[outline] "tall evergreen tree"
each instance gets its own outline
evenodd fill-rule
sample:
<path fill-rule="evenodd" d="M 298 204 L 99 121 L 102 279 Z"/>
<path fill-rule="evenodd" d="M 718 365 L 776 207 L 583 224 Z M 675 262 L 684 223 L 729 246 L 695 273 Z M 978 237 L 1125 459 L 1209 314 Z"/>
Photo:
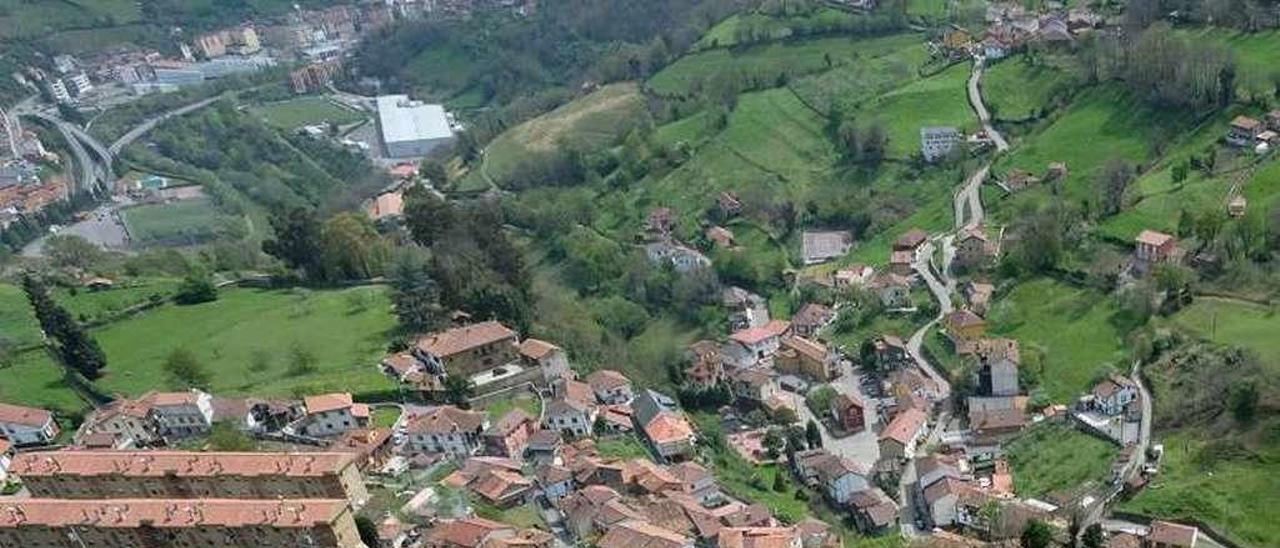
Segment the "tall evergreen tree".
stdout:
<path fill-rule="evenodd" d="M 94 339 L 74 320 L 69 312 L 52 300 L 45 285 L 33 276 L 25 275 L 21 283 L 40 325 L 64 365 L 77 371 L 86 378 L 91 380 L 99 378 L 107 363 L 105 354 Z"/>

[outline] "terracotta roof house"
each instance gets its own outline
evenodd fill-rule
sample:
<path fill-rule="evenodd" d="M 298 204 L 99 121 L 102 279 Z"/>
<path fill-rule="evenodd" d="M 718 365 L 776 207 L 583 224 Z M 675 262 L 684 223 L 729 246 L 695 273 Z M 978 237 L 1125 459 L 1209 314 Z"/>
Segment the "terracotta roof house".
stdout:
<path fill-rule="evenodd" d="M 415 355 L 426 364 L 431 371 L 437 374 L 471 375 L 510 363 L 517 358 L 517 334 L 494 320 L 481 323 L 452 328 L 444 331 L 426 335 L 418 339 L 413 348 Z"/>
<path fill-rule="evenodd" d="M 611 405 L 603 405 L 599 407 L 597 420 L 602 421 L 607 430 L 614 433 L 620 433 L 631 432 L 634 428 L 634 411 L 629 404 L 615 404 Z"/>
<path fill-rule="evenodd" d="M 685 377 L 686 383 L 702 388 L 710 388 L 719 383 L 724 377 L 723 357 L 721 353 L 721 344 L 708 340 L 701 340 L 690 345 L 687 350 L 686 355 L 690 364 L 685 370 Z"/>
<path fill-rule="evenodd" d="M 915 256 L 913 251 L 905 250 L 895 250 L 890 252 L 889 265 L 889 271 L 896 275 L 908 277 L 912 275 Z"/>
<path fill-rule="evenodd" d="M 768 369 L 756 367 L 739 369 L 729 374 L 730 388 L 735 397 L 756 402 L 763 402 L 775 394 L 775 387 Z"/>
<path fill-rule="evenodd" d="M 493 536 L 504 534 L 514 534 L 515 527 L 507 524 L 477 517 L 442 521 L 431 528 L 425 536 L 424 545 L 430 548 L 479 548 L 482 543 Z"/>
<path fill-rule="evenodd" d="M 790 326 L 788 322 L 780 320 L 771 320 L 766 324 L 741 330 L 730 334 L 729 343 L 722 350 L 727 362 L 741 368 L 747 368 L 762 364 L 770 364 L 779 347 L 781 336 L 789 330 Z"/>
<path fill-rule="evenodd" d="M 825 344 L 803 337 L 789 334 L 781 339 L 781 345 L 776 357 L 776 368 L 782 372 L 800 375 L 815 379 L 824 381 L 838 377 L 840 373 L 840 363 L 837 354 Z"/>
<path fill-rule="evenodd" d="M 580 437 L 590 435 L 593 429 L 598 410 L 593 397 L 590 402 L 583 401 L 579 398 L 566 395 L 547 404 L 543 415 L 543 427 L 571 437 Z M 567 381 L 571 383 L 576 381 Z"/>
<path fill-rule="evenodd" d="M 743 528 L 732 527 L 721 529 L 718 538 L 718 548 L 801 548 L 802 543 L 800 534 L 793 527 L 747 527 Z"/>
<path fill-rule="evenodd" d="M 517 408 L 510 411 L 481 434 L 486 454 L 511 458 L 522 458 L 529 438 L 538 427 L 536 420 L 525 411 Z"/>
<path fill-rule="evenodd" d="M 1245 116 L 1238 116 L 1231 121 L 1226 138 L 1226 140 L 1229 144 L 1240 147 L 1248 147 L 1253 146 L 1259 133 L 1265 129 L 1264 124 L 1256 119 Z"/>
<path fill-rule="evenodd" d="M 541 429 L 532 433 L 528 441 L 526 452 L 530 459 L 537 463 L 552 463 L 559 456 L 563 443 L 561 436 L 555 431 L 545 429 Z"/>
<path fill-rule="evenodd" d="M 1150 230 L 1144 230 L 1135 238 L 1135 245 L 1134 256 L 1136 260 L 1149 264 L 1167 262 L 1174 257 L 1177 244 L 1176 240 L 1172 235 Z"/>
<path fill-rule="evenodd" d="M 617 371 L 609 369 L 601 369 L 587 375 L 586 380 L 594 394 L 596 400 L 604 404 L 624 404 L 630 402 L 634 395 L 631 381 L 624 375 Z"/>
<path fill-rule="evenodd" d="M 718 247 L 726 249 L 731 249 L 736 246 L 734 233 L 729 229 L 719 226 L 711 226 L 706 229 L 705 236 Z"/>
<path fill-rule="evenodd" d="M 644 425 L 643 430 L 647 439 L 661 457 L 668 460 L 686 460 L 693 455 L 696 438 L 693 428 L 680 412 L 663 411 L 648 423 Z"/>
<path fill-rule="evenodd" d="M 1101 412 L 1112 416 L 1121 414 L 1130 403 L 1137 400 L 1138 396 L 1137 386 L 1129 378 L 1119 375 L 1111 375 L 1094 386 L 1091 392 L 1092 399 L 1091 406 Z"/>
<path fill-rule="evenodd" d="M 390 459 L 393 446 L 392 440 L 393 436 L 390 428 L 380 427 L 369 429 L 359 429 L 346 432 L 330 445 L 330 449 L 334 451 L 350 452 L 357 455 L 360 470 L 378 470 Z"/>
<path fill-rule="evenodd" d="M 878 488 L 871 488 L 856 492 L 850 498 L 850 505 L 854 518 L 859 530 L 865 534 L 874 535 L 883 533 L 898 523 L 899 509 L 897 504 Z"/>
<path fill-rule="evenodd" d="M 536 529 L 523 529 L 510 536 L 495 536 L 488 539 L 482 544 L 481 548 L 551 548 L 556 545 L 556 537 L 548 532 Z"/>
<path fill-rule="evenodd" d="M 882 459 L 902 459 L 911 458 L 917 441 L 927 431 L 927 416 L 924 411 L 913 407 L 908 407 L 898 412 L 880 434 L 879 441 Z"/>
<path fill-rule="evenodd" d="M 597 544 L 598 548 L 693 548 L 694 544 L 692 539 L 684 535 L 661 528 L 642 520 L 627 520 L 619 523 L 610 528 Z"/>
<path fill-rule="evenodd" d="M 831 402 L 831 413 L 841 430 L 848 433 L 857 433 L 862 431 L 866 428 L 865 413 L 865 405 L 857 398 L 845 393 L 839 393 Z"/>
<path fill-rule="evenodd" d="M 1164 521 L 1156 520 L 1151 523 L 1150 531 L 1146 539 L 1146 544 L 1154 548 L 1193 548 L 1196 544 L 1200 533 L 1196 527 Z"/>
<path fill-rule="evenodd" d="M 807 517 L 795 525 L 798 533 L 800 534 L 803 548 L 836 548 L 842 545 L 841 539 L 832 530 L 829 524 L 811 517 Z"/>
<path fill-rule="evenodd" d="M 558 346 L 549 342 L 533 338 L 526 338 L 518 345 L 517 350 L 522 363 L 529 367 L 542 367 L 544 379 L 550 383 L 560 380 L 574 379 L 574 375 L 570 368 L 565 351 Z"/>
<path fill-rule="evenodd" d="M 52 443 L 61 430 L 55 421 L 52 413 L 43 409 L 0 403 L 0 437 L 4 437 L 16 446 L 36 445 Z"/>
<path fill-rule="evenodd" d="M 403 424 L 408 438 L 408 448 L 415 452 L 428 453 L 443 453 L 452 458 L 464 458 L 474 454 L 481 446 L 481 434 L 489 425 L 486 413 L 463 410 L 452 406 L 441 406 L 432 408 L 421 414 L 409 417 Z"/>
<path fill-rule="evenodd" d="M 739 504 L 739 508 L 731 512 L 721 515 L 721 519 L 723 524 L 730 527 L 769 527 L 774 526 L 776 522 L 769 508 L 758 503 L 743 506 Z"/>
<path fill-rule="evenodd" d="M 970 310 L 981 316 L 985 315 L 988 311 L 991 299 L 994 294 L 995 288 L 992 284 L 981 282 L 968 282 L 964 285 L 963 292 L 968 303 Z"/>
<path fill-rule="evenodd" d="M 969 310 L 956 310 L 946 315 L 943 322 L 948 334 L 953 341 L 975 340 L 983 336 L 986 326 L 986 320 Z"/>
<path fill-rule="evenodd" d="M 827 326 L 835 319 L 836 313 L 831 307 L 816 303 L 807 303 L 791 317 L 791 329 L 794 334 L 804 337 L 813 338 L 819 330 Z"/>
<path fill-rule="evenodd" d="M 507 508 L 521 504 L 532 494 L 533 482 L 516 472 L 495 468 L 482 473 L 468 484 L 468 488 L 490 503 L 500 508 Z"/>
<path fill-rule="evenodd" d="M 379 194 L 374 199 L 370 201 L 367 212 L 369 217 L 374 221 L 380 221 L 387 219 L 402 217 L 404 212 L 404 200 L 402 191 L 393 191 Z"/>

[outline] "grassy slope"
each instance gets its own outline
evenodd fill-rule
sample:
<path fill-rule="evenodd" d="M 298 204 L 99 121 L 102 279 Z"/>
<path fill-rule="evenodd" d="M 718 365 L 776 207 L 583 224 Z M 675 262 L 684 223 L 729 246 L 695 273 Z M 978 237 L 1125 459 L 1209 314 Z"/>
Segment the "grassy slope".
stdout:
<path fill-rule="evenodd" d="M 65 289 L 57 289 L 54 294 L 55 299 L 61 304 L 79 321 L 93 321 L 107 318 L 134 306 L 139 305 L 154 299 L 166 299 L 172 295 L 180 284 L 180 280 L 165 278 L 135 279 L 119 282 L 112 290 L 96 292 L 77 290 L 73 293 Z"/>
<path fill-rule="evenodd" d="M 1042 387 L 1055 402 L 1071 402 L 1084 390 L 1102 365 L 1123 362 L 1126 356 L 1120 335 L 1109 321 L 1116 310 L 1109 298 L 1089 290 L 1074 288 L 1046 278 L 1020 284 L 996 303 L 989 315 L 991 334 L 1017 339 L 1023 347 L 1034 346 L 1043 348 L 1043 370 L 1040 375 Z"/>
<path fill-rule="evenodd" d="M 564 145 L 594 148 L 611 144 L 614 140 L 627 132 L 644 118 L 644 106 L 637 87 L 633 84 L 613 84 L 559 108 L 551 112 L 519 125 L 504 133 L 492 142 L 487 149 L 482 169 L 500 183 L 507 179 L 520 163 L 540 153 L 551 152 Z"/>
<path fill-rule="evenodd" d="M 1014 168 L 1024 169 L 1042 175 L 1050 162 L 1066 162 L 1070 172 L 1064 184 L 1068 197 L 1075 200 L 1091 197 L 1096 174 L 1109 159 L 1118 157 L 1133 163 L 1151 161 L 1154 144 L 1182 134 L 1193 124 L 1188 113 L 1168 109 L 1156 110 L 1146 106 L 1115 86 L 1100 86 L 1081 93 L 1063 113 L 1041 132 L 1027 139 L 998 161 L 993 171 L 999 176 Z M 1039 201 L 1046 199 L 1048 190 L 1042 187 L 1020 193 L 1002 203 L 988 204 L 998 218 L 1013 203 L 1026 200 Z"/>
<path fill-rule="evenodd" d="M 698 83 L 717 74 L 739 74 L 752 80 L 768 83 L 776 81 L 781 74 L 796 75 L 828 70 L 827 57 L 833 66 L 850 63 L 861 58 L 878 57 L 920 42 L 920 36 L 912 34 L 898 34 L 878 38 L 854 39 L 841 37 L 812 39 L 793 42 L 777 42 L 751 46 L 741 50 L 718 48 L 687 55 L 656 74 L 647 83 L 648 87 L 660 94 L 690 94 Z"/>
<path fill-rule="evenodd" d="M 923 37 L 915 34 L 900 34 L 897 42 L 901 47 L 865 53 L 858 60 L 840 65 L 831 70 L 794 80 L 789 85 L 806 103 L 823 112 L 839 107 L 843 112 L 851 112 L 863 103 L 881 94 L 920 78 L 917 70 L 928 61 L 927 51 L 923 45 Z"/>
<path fill-rule="evenodd" d="M 784 17 L 780 18 L 757 13 L 740 14 L 729 17 L 706 32 L 693 47 L 697 49 L 732 46 L 737 44 L 737 32 L 739 28 L 750 28 L 757 36 L 766 35 L 771 39 L 783 39 L 792 35 L 792 28 L 796 26 L 820 26 L 830 23 L 836 23 L 846 20 L 849 16 L 848 12 L 830 8 L 822 8 L 803 16 Z"/>
<path fill-rule="evenodd" d="M 523 393 L 513 397 L 502 399 L 495 401 L 484 408 L 491 422 L 495 422 L 499 420 L 508 413 L 516 409 L 521 409 L 536 420 L 541 414 L 541 405 L 539 400 L 530 394 Z"/>
<path fill-rule="evenodd" d="M 1273 30 L 1254 33 L 1245 33 L 1222 28 L 1190 28 L 1177 31 L 1194 42 L 1217 42 L 1230 50 L 1237 64 L 1237 81 L 1240 89 L 1248 93 L 1267 94 L 1273 90 L 1271 79 L 1280 65 L 1280 31 Z"/>
<path fill-rule="evenodd" d="M 161 367 L 165 356 L 174 348 L 185 347 L 194 352 L 212 376 L 212 391 L 222 394 L 288 395 L 336 390 L 359 392 L 392 388 L 374 365 L 385 350 L 386 333 L 394 324 L 383 289 L 375 286 L 334 291 L 276 291 L 245 289 L 224 290 L 217 302 L 185 307 L 169 305 L 110 325 L 92 332 L 108 355 L 110 373 L 97 383 L 106 390 L 134 395 L 162 386 L 166 379 Z M 296 344 L 308 349 L 316 359 L 315 372 L 293 377 L 287 374 L 290 349 Z M 250 371 L 251 355 L 258 350 L 270 353 L 270 365 L 265 372 Z M 364 310 L 354 309 L 348 299 L 351 294 L 363 294 L 367 305 Z"/>
<path fill-rule="evenodd" d="M 42 350 L 38 349 L 15 356 L 10 366 L 0 368 L 0 377 L 5 381 L 0 383 L 0 402 L 19 404 L 55 410 L 62 414 L 77 413 L 87 408 L 87 404 L 78 398 L 69 386 L 63 380 L 63 369 Z"/>
<path fill-rule="evenodd" d="M 1276 463 L 1280 461 L 1280 447 L 1273 443 L 1268 450 L 1242 458 L 1224 458 L 1211 465 L 1203 466 L 1201 452 L 1208 444 L 1199 437 L 1184 432 L 1168 436 L 1163 439 L 1166 452 L 1161 471 L 1150 486 L 1131 500 L 1120 504 L 1123 510 L 1174 519 L 1194 517 L 1222 528 L 1248 545 L 1267 546 L 1280 537 L 1280 522 L 1275 519 L 1274 509 L 1280 504 L 1280 477 L 1275 473 Z"/>
<path fill-rule="evenodd" d="M 266 123 L 282 129 L 291 129 L 306 125 L 313 125 L 331 122 L 341 125 L 362 120 L 366 115 L 333 104 L 323 97 L 302 97 L 285 101 L 251 107 L 250 111 L 263 119 Z"/>
<path fill-rule="evenodd" d="M 1048 66 L 1030 66 L 1017 59 L 1008 59 L 986 69 L 981 84 L 984 100 L 993 111 L 996 119 L 1018 120 L 1035 116 L 1049 101 L 1054 88 L 1067 80 L 1068 76 L 1064 71 Z"/>
<path fill-rule="evenodd" d="M 9 344 L 20 347 L 38 344 L 41 340 L 41 335 L 38 324 L 22 289 L 18 285 L 0 284 L 0 336 Z"/>
<path fill-rule="evenodd" d="M 114 24 L 125 24 L 138 21 L 141 17 L 138 2 L 130 0 L 84 0 L 77 2 L 49 1 L 0 0 L 0 38 L 26 38 L 40 36 L 53 29 L 90 27 L 99 24 L 104 17 L 111 17 Z"/>
<path fill-rule="evenodd" d="M 880 120 L 885 124 L 890 138 L 889 155 L 896 158 L 905 158 L 920 151 L 920 129 L 927 126 L 953 126 L 965 131 L 975 128 L 978 122 L 967 101 L 965 88 L 969 73 L 967 65 L 958 64 L 937 75 L 913 83 L 893 91 L 867 104 L 859 114 L 859 118 Z"/>
<path fill-rule="evenodd" d="M 1110 471 L 1110 462 L 1119 453 L 1114 445 L 1066 425 L 1054 424 L 1043 424 L 1030 429 L 1006 446 L 1005 451 L 1013 474 L 1016 493 L 1022 496 L 1040 497 L 1056 490 L 1072 488 L 1090 481 L 1105 481 Z"/>
<path fill-rule="evenodd" d="M 1200 297 L 1195 303 L 1172 316 L 1168 323 L 1212 342 L 1234 345 L 1253 349 L 1266 367 L 1274 373 L 1280 373 L 1280 338 L 1276 337 L 1280 319 L 1276 315 L 1276 308 L 1208 297 Z"/>

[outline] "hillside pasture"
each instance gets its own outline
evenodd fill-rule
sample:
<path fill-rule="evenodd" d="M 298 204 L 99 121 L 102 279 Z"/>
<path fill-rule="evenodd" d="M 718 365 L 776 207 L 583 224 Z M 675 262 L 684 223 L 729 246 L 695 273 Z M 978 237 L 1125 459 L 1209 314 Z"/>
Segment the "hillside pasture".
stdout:
<path fill-rule="evenodd" d="M 219 238 L 241 235 L 248 229 L 243 219 L 221 213 L 208 199 L 201 198 L 161 204 L 141 205 L 124 209 L 121 214 L 133 242 L 142 245 L 193 245 Z"/>
<path fill-rule="evenodd" d="M 964 134 L 977 126 L 977 120 L 968 103 L 965 87 L 970 72 L 965 64 L 958 64 L 930 77 L 916 81 L 883 95 L 867 104 L 853 116 L 861 122 L 876 120 L 885 125 L 889 138 L 888 156 L 895 158 L 906 158 L 920 151 L 920 132 L 922 128 L 932 126 L 950 126 L 958 128 Z"/>
<path fill-rule="evenodd" d="M 1041 424 L 1033 427 L 1008 444 L 1005 451 L 1013 475 L 1015 491 L 1018 495 L 1026 497 L 1041 497 L 1058 490 L 1072 489 L 1090 482 L 1104 483 L 1109 475 L 1111 462 L 1118 453 L 1118 449 L 1112 444 L 1063 424 Z"/>
<path fill-rule="evenodd" d="M 217 301 L 189 306 L 166 305 L 91 331 L 108 356 L 107 374 L 96 383 L 105 390 L 133 396 L 168 384 L 162 365 L 168 354 L 179 347 L 192 351 L 211 376 L 211 391 L 223 395 L 289 396 L 339 390 L 360 393 L 392 389 L 391 383 L 375 366 L 385 352 L 388 333 L 395 323 L 384 288 L 375 286 L 336 290 L 268 290 L 235 288 L 222 290 Z M 310 356 L 310 367 L 296 367 L 298 352 Z"/>
<path fill-rule="evenodd" d="M 639 125 L 648 116 L 636 84 L 625 83 L 606 86 L 595 92 L 517 126 L 499 136 L 487 147 L 481 170 L 500 184 L 507 183 L 522 163 L 566 147 L 593 149 L 609 145 Z"/>
<path fill-rule="evenodd" d="M 1070 84 L 1071 80 L 1070 74 L 1053 66 L 1041 65 L 1032 66 L 1016 58 L 1010 58 L 986 68 L 980 84 L 985 102 L 997 120 L 1020 120 L 1037 117 L 1048 107 L 1055 93 L 1060 92 L 1062 87 Z"/>
<path fill-rule="evenodd" d="M 55 1 L 0 0 L 0 39 L 16 39 L 37 37 L 55 30 L 104 26 L 103 21 L 110 21 L 112 25 L 121 25 L 136 22 L 141 19 L 140 3 L 132 0 L 107 0 Z"/>
<path fill-rule="evenodd" d="M 904 85 L 919 78 L 918 70 L 929 61 L 923 36 L 915 34 L 903 34 L 894 42 L 884 44 L 899 46 L 892 49 L 887 48 L 866 54 L 855 61 L 839 65 L 829 70 L 792 81 L 789 86 L 805 103 L 822 112 L 838 109 L 843 112 L 850 112 L 880 94 Z"/>
<path fill-rule="evenodd" d="M 308 96 L 250 107 L 250 111 L 270 125 L 286 130 L 290 130 L 307 125 L 322 125 L 328 123 L 342 125 L 357 122 L 366 118 L 365 114 L 336 105 L 324 97 L 316 97 Z"/>
<path fill-rule="evenodd" d="M 1280 337 L 1276 337 L 1280 319 L 1276 307 L 1211 297 L 1200 297 L 1191 305 L 1179 311 L 1168 319 L 1168 323 L 1201 338 L 1217 343 L 1233 345 L 1254 351 L 1265 368 L 1280 375 Z"/>
<path fill-rule="evenodd" d="M 1105 367 L 1126 366 L 1128 357 L 1121 334 L 1113 324 L 1116 307 L 1109 297 L 1091 290 L 1073 287 L 1050 279 L 1037 279 L 1019 284 L 996 302 L 988 316 L 990 335 L 1016 339 L 1024 349 L 1031 347 L 1039 349 L 1043 357 L 1040 371 L 1032 372 L 1040 378 L 1041 387 L 1054 402 L 1065 403 L 1072 401 L 1089 387 L 1089 383 Z"/>

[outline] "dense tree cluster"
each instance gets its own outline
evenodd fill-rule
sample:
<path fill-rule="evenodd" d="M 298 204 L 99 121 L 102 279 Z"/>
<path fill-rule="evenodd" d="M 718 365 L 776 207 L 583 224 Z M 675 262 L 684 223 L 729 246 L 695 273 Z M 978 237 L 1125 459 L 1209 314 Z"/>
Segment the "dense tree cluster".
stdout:
<path fill-rule="evenodd" d="M 1118 33 L 1103 33 L 1080 53 L 1086 76 L 1094 80 L 1117 79 L 1124 83 L 1134 94 L 1160 107 L 1204 110 L 1228 104 L 1233 100 L 1236 86 L 1236 67 L 1230 52 L 1222 46 L 1206 41 L 1194 41 L 1174 33 L 1168 25 L 1162 23 L 1154 25 L 1138 34 Z"/>
<path fill-rule="evenodd" d="M 102 374 L 101 370 L 107 366 L 106 355 L 85 329 L 76 322 L 68 311 L 52 299 L 47 288 L 42 281 L 30 275 L 24 275 L 22 282 L 24 291 L 44 334 L 64 365 L 90 380 L 99 378 Z"/>

